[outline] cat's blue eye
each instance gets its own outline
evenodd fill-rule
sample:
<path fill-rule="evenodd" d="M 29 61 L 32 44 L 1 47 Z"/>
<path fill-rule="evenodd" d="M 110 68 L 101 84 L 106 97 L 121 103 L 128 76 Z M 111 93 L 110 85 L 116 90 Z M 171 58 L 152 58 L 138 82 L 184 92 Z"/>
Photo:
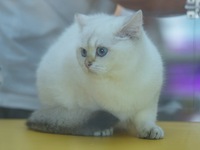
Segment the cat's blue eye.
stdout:
<path fill-rule="evenodd" d="M 97 56 L 103 57 L 107 54 L 108 50 L 106 47 L 98 47 L 96 51 Z"/>
<path fill-rule="evenodd" d="M 86 57 L 87 55 L 87 50 L 83 48 L 81 48 L 81 53 L 82 57 Z"/>

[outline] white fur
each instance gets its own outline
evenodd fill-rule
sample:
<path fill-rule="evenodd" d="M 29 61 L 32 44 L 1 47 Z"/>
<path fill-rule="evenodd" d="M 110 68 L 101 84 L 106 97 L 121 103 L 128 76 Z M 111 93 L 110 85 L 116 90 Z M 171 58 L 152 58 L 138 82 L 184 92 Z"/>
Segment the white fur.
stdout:
<path fill-rule="evenodd" d="M 145 136 L 144 130 L 155 130 L 155 138 L 163 138 L 163 131 L 155 125 L 158 99 L 163 80 L 163 68 L 161 58 L 156 48 L 146 35 L 141 26 L 139 27 L 135 16 L 135 22 L 136 30 L 140 30 L 138 37 L 131 38 L 120 36 L 118 34 L 128 20 L 130 20 L 130 16 L 116 17 L 103 14 L 97 14 L 99 15 L 85 16 L 77 15 L 75 23 L 68 28 L 46 54 L 42 60 L 37 73 L 37 83 L 41 100 L 44 106 L 63 106 L 70 110 L 75 110 L 81 108 L 92 110 L 97 110 L 101 109 L 109 111 L 120 119 L 122 123 L 131 123 L 131 128 L 135 126 L 141 138 Z M 91 57 L 95 57 L 93 64 L 88 70 L 84 64 L 85 58 L 81 56 L 80 48 L 82 47 L 86 48 L 91 55 Z M 102 57 L 96 57 L 95 54 L 95 50 L 97 46 L 103 46 L 108 48 L 109 50 L 106 56 Z M 160 135 L 157 137 L 157 131 Z"/>

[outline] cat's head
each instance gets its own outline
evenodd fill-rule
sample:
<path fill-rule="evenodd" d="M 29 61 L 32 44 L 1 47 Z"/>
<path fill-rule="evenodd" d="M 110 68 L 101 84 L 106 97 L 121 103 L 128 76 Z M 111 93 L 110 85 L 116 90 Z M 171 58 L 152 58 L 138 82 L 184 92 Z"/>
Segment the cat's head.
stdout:
<path fill-rule="evenodd" d="M 137 59 L 137 41 L 140 40 L 142 33 L 142 12 L 138 10 L 138 12 L 131 16 L 112 16 L 101 14 L 90 16 L 83 15 L 78 13 L 75 17 L 76 22 L 80 31 L 80 45 L 77 50 L 77 56 L 79 63 L 84 71 L 92 74 L 101 75 L 111 75 L 115 73 L 120 72 L 129 65 L 135 66 L 131 63 L 136 63 Z"/>

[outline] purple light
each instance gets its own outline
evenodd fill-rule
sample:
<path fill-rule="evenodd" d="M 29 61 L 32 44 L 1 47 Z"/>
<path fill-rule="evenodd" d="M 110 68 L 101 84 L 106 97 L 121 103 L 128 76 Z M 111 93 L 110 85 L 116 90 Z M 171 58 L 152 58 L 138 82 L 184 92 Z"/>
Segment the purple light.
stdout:
<path fill-rule="evenodd" d="M 168 69 L 168 76 L 166 88 L 166 93 L 170 94 L 171 95 L 175 95 L 190 96 L 196 94 L 197 92 L 200 93 L 200 66 L 195 65 L 191 64 L 172 64 Z"/>

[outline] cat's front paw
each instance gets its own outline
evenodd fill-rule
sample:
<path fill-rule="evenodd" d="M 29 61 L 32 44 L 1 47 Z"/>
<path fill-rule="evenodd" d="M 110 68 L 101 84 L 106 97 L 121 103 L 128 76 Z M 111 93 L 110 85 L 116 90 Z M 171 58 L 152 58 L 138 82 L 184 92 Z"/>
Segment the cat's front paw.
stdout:
<path fill-rule="evenodd" d="M 150 139 L 162 139 L 164 136 L 164 132 L 161 127 L 157 126 L 152 126 L 154 127 L 146 127 L 142 129 L 141 128 L 138 134 L 139 138 Z"/>
<path fill-rule="evenodd" d="M 113 128 L 109 128 L 111 129 L 107 129 L 100 131 L 98 131 L 94 132 L 94 136 L 100 137 L 101 135 L 103 137 L 108 136 L 112 136 L 113 134 Z"/>

